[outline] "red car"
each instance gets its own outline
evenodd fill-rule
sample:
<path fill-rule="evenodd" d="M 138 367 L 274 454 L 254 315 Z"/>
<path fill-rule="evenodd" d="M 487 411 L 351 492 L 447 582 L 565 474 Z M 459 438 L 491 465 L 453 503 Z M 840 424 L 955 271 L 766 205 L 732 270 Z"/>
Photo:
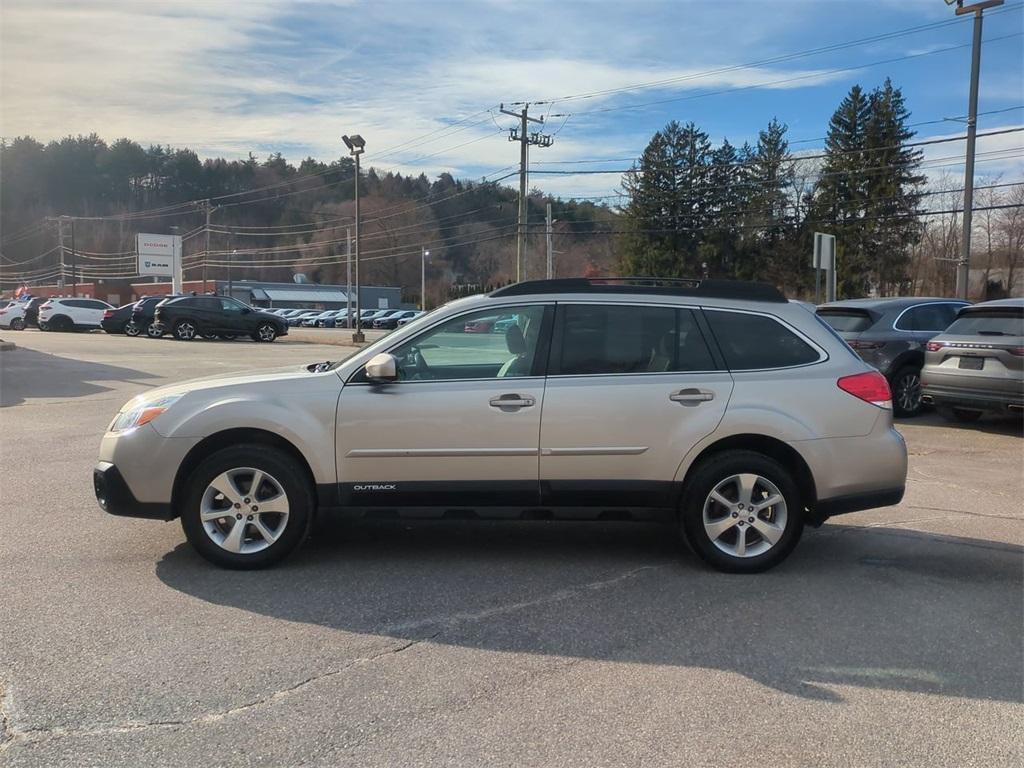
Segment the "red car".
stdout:
<path fill-rule="evenodd" d="M 495 320 L 494 318 L 481 318 L 481 319 L 469 321 L 464 324 L 464 333 L 490 333 L 493 327 Z"/>

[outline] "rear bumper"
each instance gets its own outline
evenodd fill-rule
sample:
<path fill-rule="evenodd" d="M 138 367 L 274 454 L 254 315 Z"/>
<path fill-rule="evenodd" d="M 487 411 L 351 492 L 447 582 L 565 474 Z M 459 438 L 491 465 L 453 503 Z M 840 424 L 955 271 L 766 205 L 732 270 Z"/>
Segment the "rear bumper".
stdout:
<path fill-rule="evenodd" d="M 93 483 L 95 496 L 101 509 L 113 515 L 145 518 L 150 519 L 169 520 L 174 517 L 170 503 L 141 502 L 137 500 L 116 466 L 109 462 L 99 461 L 93 469 Z"/>
<path fill-rule="evenodd" d="M 1024 391 L 1008 392 L 1004 390 L 937 386 L 929 384 L 923 393 L 922 398 L 925 403 L 930 405 L 962 407 L 990 411 L 1007 411 L 1020 412 L 1024 407 Z"/>
<path fill-rule="evenodd" d="M 820 524 L 832 516 L 875 508 L 898 505 L 904 496 L 905 486 L 895 488 L 858 493 L 822 500 L 817 503 L 812 511 L 810 522 L 814 524 Z"/>

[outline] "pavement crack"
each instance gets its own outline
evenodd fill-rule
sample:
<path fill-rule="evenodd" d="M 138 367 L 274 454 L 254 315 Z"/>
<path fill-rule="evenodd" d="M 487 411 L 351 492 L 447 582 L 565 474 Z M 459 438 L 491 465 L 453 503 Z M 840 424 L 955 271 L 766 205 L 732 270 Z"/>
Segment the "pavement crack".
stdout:
<path fill-rule="evenodd" d="M 385 657 L 399 654 L 421 643 L 428 642 L 440 635 L 442 630 L 438 630 L 429 635 L 412 639 L 370 655 L 353 659 L 340 667 L 302 680 L 294 684 L 243 704 L 191 718 L 132 721 L 89 728 L 48 727 L 44 728 L 19 728 L 14 726 L 9 717 L 11 694 L 9 687 L 3 702 L 4 706 L 0 710 L 3 737 L 0 741 L 0 753 L 19 743 L 44 741 L 56 738 L 81 737 L 99 737 L 155 729 L 172 729 L 195 725 L 206 725 L 218 723 L 228 718 L 276 703 L 307 687 L 344 673 L 354 667 L 374 662 Z"/>

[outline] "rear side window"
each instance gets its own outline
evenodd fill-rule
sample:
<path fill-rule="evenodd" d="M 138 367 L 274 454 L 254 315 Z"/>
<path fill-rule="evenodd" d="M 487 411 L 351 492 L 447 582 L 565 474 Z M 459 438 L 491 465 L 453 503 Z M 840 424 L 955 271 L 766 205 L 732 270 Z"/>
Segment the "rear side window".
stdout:
<path fill-rule="evenodd" d="M 819 310 L 817 314 L 829 325 L 838 332 L 861 332 L 867 330 L 875 321 L 867 311 L 855 310 Z"/>
<path fill-rule="evenodd" d="M 943 331 L 952 321 L 960 305 L 942 303 L 940 304 L 927 304 L 911 308 L 905 311 L 895 324 L 896 330 L 917 331 Z"/>
<path fill-rule="evenodd" d="M 565 375 L 656 373 L 714 370 L 715 366 L 706 342 L 690 310 L 678 310 L 670 307 L 587 305 L 564 306 L 564 327 L 558 373 Z"/>
<path fill-rule="evenodd" d="M 723 311 L 708 310 L 705 314 L 714 335 L 724 355 L 728 367 L 732 370 L 750 370 L 798 366 L 816 362 L 820 356 L 816 350 L 775 319 L 762 315 Z"/>
<path fill-rule="evenodd" d="M 948 335 L 975 335 L 1014 336 L 1019 337 L 1024 336 L 1024 309 L 1015 313 L 1003 311 L 985 311 L 979 310 L 963 314 L 946 329 Z"/>

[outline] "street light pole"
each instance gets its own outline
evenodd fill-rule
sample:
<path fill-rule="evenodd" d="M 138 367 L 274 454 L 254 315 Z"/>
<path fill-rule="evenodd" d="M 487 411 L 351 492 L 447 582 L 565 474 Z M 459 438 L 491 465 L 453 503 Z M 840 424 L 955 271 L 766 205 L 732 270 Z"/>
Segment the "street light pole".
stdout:
<path fill-rule="evenodd" d="M 360 156 L 365 150 L 365 141 L 358 133 L 351 136 L 346 135 L 342 137 L 351 154 L 354 158 L 355 166 L 354 194 L 355 208 L 355 292 L 357 304 L 357 309 L 355 321 L 355 331 L 352 336 L 352 342 L 362 344 L 365 340 L 361 321 L 362 309 L 360 295 L 360 242 L 361 238 L 360 225 L 360 200 L 359 191 L 360 169 Z"/>
<path fill-rule="evenodd" d="M 956 292 L 959 298 L 967 299 L 969 291 L 969 268 L 973 220 L 973 196 L 978 97 L 982 36 L 983 10 L 1003 5 L 1004 0 L 987 0 L 967 6 L 963 6 L 963 0 L 957 0 L 956 15 L 974 14 L 971 76 L 967 125 L 962 239 L 961 248 L 961 257 L 958 263 Z"/>
<path fill-rule="evenodd" d="M 425 246 L 421 246 L 421 283 L 420 308 L 422 311 L 426 311 L 426 304 L 425 287 L 426 283 L 425 276 L 425 271 L 426 259 L 430 256 L 430 251 L 425 248 Z"/>

